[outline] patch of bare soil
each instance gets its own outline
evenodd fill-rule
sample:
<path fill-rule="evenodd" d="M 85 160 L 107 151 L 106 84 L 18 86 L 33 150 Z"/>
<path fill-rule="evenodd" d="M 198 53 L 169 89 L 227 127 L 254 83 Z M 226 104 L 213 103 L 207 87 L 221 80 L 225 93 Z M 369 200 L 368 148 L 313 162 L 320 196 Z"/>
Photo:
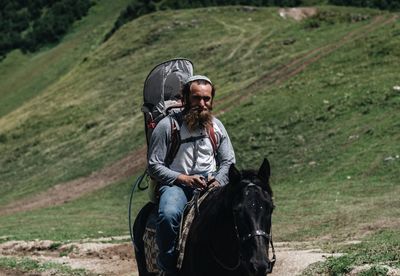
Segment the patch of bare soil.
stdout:
<path fill-rule="evenodd" d="M 10 241 L 0 245 L 0 257 L 26 257 L 31 258 L 40 262 L 50 262 L 63 264 L 75 269 L 84 269 L 92 273 L 99 275 L 138 275 L 137 268 L 134 258 L 133 247 L 130 242 L 118 243 L 81 242 L 70 243 L 54 248 L 54 242 L 50 241 Z M 275 245 L 277 260 L 272 275 L 296 275 L 300 273 L 309 265 L 315 262 L 324 260 L 328 255 L 310 244 L 306 243 L 278 243 Z M 21 273 L 16 275 L 48 275 L 47 272 L 29 272 L 32 274 L 17 272 Z"/>
<path fill-rule="evenodd" d="M 310 7 L 304 7 L 300 8 L 280 8 L 278 12 L 281 17 L 286 19 L 287 18 L 291 18 L 297 21 L 299 21 L 312 16 L 316 15 L 318 11 L 316 8 Z"/>
<path fill-rule="evenodd" d="M 27 257 L 42 263 L 49 262 L 66 265 L 74 269 L 83 269 L 97 275 L 137 275 L 137 268 L 134 260 L 133 245 L 129 242 L 115 244 L 111 243 L 87 242 L 77 242 L 65 244 L 61 246 L 54 246 L 57 244 L 52 241 L 10 241 L 0 245 L 0 257 L 14 257 L 18 258 Z M 48 272 L 24 272 L 19 271 L 20 275 L 47 275 Z M 3 269 L 0 274 L 10 272 Z M 7 275 L 15 275 L 13 274 L 4 274 Z"/>

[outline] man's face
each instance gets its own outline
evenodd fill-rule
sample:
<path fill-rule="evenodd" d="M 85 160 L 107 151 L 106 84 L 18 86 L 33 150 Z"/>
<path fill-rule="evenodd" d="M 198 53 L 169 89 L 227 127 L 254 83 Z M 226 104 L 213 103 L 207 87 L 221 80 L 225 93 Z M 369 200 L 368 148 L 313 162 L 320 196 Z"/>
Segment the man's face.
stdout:
<path fill-rule="evenodd" d="M 190 108 L 185 116 L 185 120 L 190 130 L 192 131 L 199 128 L 209 127 L 212 126 L 212 112 L 211 114 L 212 106 L 212 88 L 210 84 L 199 84 L 195 82 L 190 85 L 190 93 L 189 100 Z"/>
<path fill-rule="evenodd" d="M 212 109 L 212 88 L 210 84 L 199 84 L 195 82 L 191 84 L 190 91 L 191 91 L 190 98 L 190 104 L 191 108 L 199 108 L 201 112 L 202 111 L 211 111 Z"/>

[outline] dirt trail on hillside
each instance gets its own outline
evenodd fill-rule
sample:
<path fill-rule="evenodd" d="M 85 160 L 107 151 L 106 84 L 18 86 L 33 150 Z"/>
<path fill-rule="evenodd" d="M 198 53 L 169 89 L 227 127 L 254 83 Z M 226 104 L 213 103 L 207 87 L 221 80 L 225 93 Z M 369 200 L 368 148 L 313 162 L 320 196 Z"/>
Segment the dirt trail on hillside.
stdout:
<path fill-rule="evenodd" d="M 242 93 L 230 93 L 228 97 L 219 100 L 215 102 L 217 106 L 221 104 L 227 107 L 222 109 L 219 113 L 223 113 L 228 111 L 254 94 L 262 88 L 264 89 L 280 84 L 305 70 L 310 65 L 350 42 L 361 39 L 374 30 L 385 26 L 393 22 L 398 19 L 398 15 L 394 15 L 389 18 L 385 18 L 384 16 L 377 16 L 368 24 L 350 32 L 338 40 L 318 48 L 312 49 L 309 51 L 296 57 L 287 63 L 277 68 L 274 68 L 268 72 L 244 89 Z"/>
<path fill-rule="evenodd" d="M 58 184 L 43 192 L 29 198 L 24 198 L 5 206 L 0 209 L 0 215 L 7 215 L 18 212 L 58 205 L 71 201 L 89 193 L 104 187 L 119 180 L 121 180 L 133 175 L 145 167 L 146 158 L 146 148 L 144 147 L 130 154 L 112 165 L 101 170 L 93 173 L 90 176 L 79 178 L 75 180 Z"/>
<path fill-rule="evenodd" d="M 116 275 L 121 276 L 134 275 L 138 275 L 137 268 L 134 258 L 133 248 L 131 242 L 117 243 L 107 243 L 96 241 L 84 241 L 66 244 L 60 246 L 56 249 L 52 248 L 55 243 L 51 241 L 10 241 L 0 245 L 0 257 L 11 257 L 18 258 L 27 257 L 38 261 L 41 263 L 50 262 L 62 264 L 69 266 L 74 269 L 84 269 L 90 272 L 100 275 Z M 278 243 L 275 245 L 277 260 L 272 275 L 296 275 L 300 273 L 309 265 L 318 261 L 322 261 L 331 254 L 322 253 L 321 250 L 306 243 Z M 23 273 L 10 270 L 6 271 L 0 267 L 0 275 L 52 275 L 51 271 Z M 299 250 L 293 248 L 305 248 Z"/>
<path fill-rule="evenodd" d="M 58 184 L 47 190 L 32 197 L 25 198 L 11 203 L 0 208 L 0 215 L 7 215 L 23 211 L 27 211 L 61 204 L 73 200 L 130 176 L 134 175 L 141 169 L 145 167 L 146 148 L 144 147 L 129 154 L 124 158 L 112 165 L 94 173 L 87 177 L 83 177 L 72 181 Z M 284 65 L 267 72 L 260 78 L 251 84 L 241 93 L 230 93 L 228 97 L 216 101 L 217 106 L 221 105 L 226 107 L 219 111 L 216 115 L 224 113 L 259 91 L 261 87 L 266 88 L 274 85 L 278 85 L 303 71 L 310 65 L 316 62 L 349 42 L 363 38 L 375 29 L 384 27 L 397 19 L 398 15 L 394 15 L 389 18 L 381 16 L 377 16 L 368 24 L 350 32 L 337 41 L 309 51 L 296 57 Z"/>

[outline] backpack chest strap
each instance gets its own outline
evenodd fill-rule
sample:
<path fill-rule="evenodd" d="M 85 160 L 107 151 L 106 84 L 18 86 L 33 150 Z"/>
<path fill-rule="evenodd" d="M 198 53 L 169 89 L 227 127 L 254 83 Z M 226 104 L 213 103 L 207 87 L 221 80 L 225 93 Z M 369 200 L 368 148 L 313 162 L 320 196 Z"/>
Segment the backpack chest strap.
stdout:
<path fill-rule="evenodd" d="M 197 141 L 198 140 L 202 139 L 207 138 L 207 135 L 202 135 L 198 136 L 195 136 L 189 137 L 185 139 L 180 140 L 180 144 L 188 143 Z"/>

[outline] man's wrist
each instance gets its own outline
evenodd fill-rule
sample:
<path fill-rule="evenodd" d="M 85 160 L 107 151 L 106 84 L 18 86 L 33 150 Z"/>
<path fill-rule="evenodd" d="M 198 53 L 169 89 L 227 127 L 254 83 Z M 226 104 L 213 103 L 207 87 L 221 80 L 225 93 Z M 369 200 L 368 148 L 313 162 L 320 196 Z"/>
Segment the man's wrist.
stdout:
<path fill-rule="evenodd" d="M 187 180 L 187 175 L 183 174 L 179 174 L 176 180 L 177 183 L 180 184 L 186 184 Z"/>

